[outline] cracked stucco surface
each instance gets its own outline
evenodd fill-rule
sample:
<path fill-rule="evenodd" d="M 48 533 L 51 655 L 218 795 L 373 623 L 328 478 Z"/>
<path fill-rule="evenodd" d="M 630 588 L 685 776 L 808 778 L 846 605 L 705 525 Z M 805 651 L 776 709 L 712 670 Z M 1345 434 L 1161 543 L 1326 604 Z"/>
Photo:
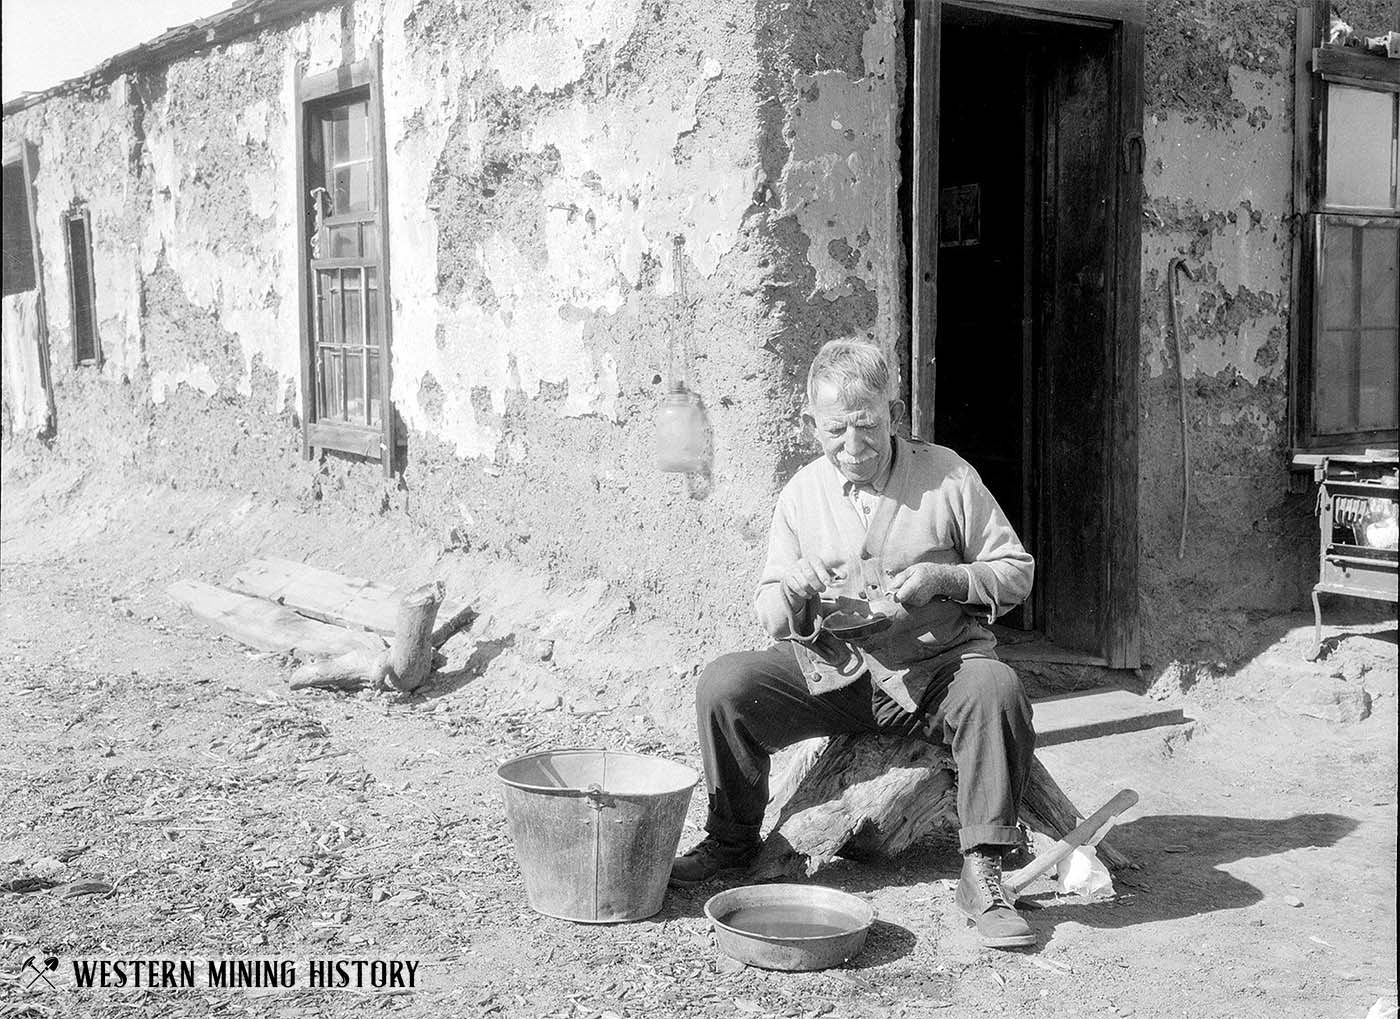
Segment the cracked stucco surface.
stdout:
<path fill-rule="evenodd" d="M 1283 76 L 1230 67 L 1228 73 L 1230 92 L 1252 115 L 1213 123 L 1176 111 L 1146 116 L 1145 133 L 1148 157 L 1144 181 L 1144 271 L 1165 282 L 1167 264 L 1176 254 L 1184 254 L 1198 278 L 1180 280 L 1183 355 L 1188 372 L 1213 376 L 1230 369 L 1251 385 L 1286 370 L 1285 359 L 1260 357 L 1289 308 L 1292 132 L 1287 81 Z M 1175 368 L 1165 329 L 1144 335 L 1144 360 L 1153 378 Z M 1249 307 L 1239 314 L 1211 317 L 1209 311 L 1236 300 Z"/>

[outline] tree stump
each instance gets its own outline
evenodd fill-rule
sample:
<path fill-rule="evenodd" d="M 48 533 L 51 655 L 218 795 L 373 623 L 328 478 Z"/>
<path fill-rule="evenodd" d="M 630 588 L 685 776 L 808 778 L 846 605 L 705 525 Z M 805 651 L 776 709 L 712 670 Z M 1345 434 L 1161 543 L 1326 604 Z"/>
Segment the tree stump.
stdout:
<path fill-rule="evenodd" d="M 443 581 L 436 581 L 413 589 L 403 597 L 397 611 L 395 638 L 390 648 L 377 654 L 359 651 L 348 653 L 327 661 L 305 664 L 294 672 L 291 681 L 291 689 L 323 688 L 349 691 L 378 686 L 381 680 L 398 692 L 411 692 L 423 683 L 434 669 L 447 660 L 434 650 L 476 617 L 470 609 L 463 609 L 435 632 L 434 625 L 437 611 L 446 594 Z"/>
<path fill-rule="evenodd" d="M 769 811 L 773 824 L 749 876 L 762 880 L 810 876 L 836 856 L 896 855 L 936 826 L 956 828 L 956 768 L 947 746 L 899 737 L 846 735 L 809 741 L 796 748 L 785 772 L 772 783 Z M 1059 839 L 1078 824 L 1077 811 L 1037 758 L 1033 763 L 1021 809 L 1021 820 L 1031 827 Z M 1098 856 L 1111 866 L 1124 867 L 1130 862 L 1110 847 L 1101 845 Z"/>
<path fill-rule="evenodd" d="M 411 692 L 421 685 L 432 670 L 434 646 L 434 625 L 438 608 L 445 596 L 445 584 L 439 580 L 419 587 L 409 592 L 401 601 L 397 613 L 395 639 L 389 651 L 385 672 L 385 679 L 391 687 L 400 692 Z"/>

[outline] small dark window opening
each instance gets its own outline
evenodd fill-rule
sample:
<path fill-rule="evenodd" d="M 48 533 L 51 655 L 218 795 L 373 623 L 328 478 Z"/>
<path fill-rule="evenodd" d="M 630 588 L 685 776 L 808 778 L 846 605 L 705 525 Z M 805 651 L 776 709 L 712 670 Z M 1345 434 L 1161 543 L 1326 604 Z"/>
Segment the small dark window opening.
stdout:
<path fill-rule="evenodd" d="M 3 296 L 37 289 L 27 193 L 22 163 L 17 161 L 3 165 L 3 248 Z"/>
<path fill-rule="evenodd" d="M 92 268 L 89 215 L 85 208 L 65 213 L 63 224 L 68 266 L 74 361 L 75 365 L 101 365 L 101 349 L 96 326 L 95 291 Z"/>

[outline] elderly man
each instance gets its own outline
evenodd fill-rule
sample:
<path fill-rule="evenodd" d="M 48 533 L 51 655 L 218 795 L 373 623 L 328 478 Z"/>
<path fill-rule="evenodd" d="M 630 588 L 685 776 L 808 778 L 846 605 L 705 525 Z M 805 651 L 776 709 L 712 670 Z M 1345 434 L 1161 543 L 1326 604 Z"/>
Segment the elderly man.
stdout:
<path fill-rule="evenodd" d="M 1031 707 L 1013 670 L 998 660 L 987 624 L 1025 599 L 1031 587 L 1035 564 L 974 469 L 949 449 L 892 435 L 904 406 L 892 397 L 889 364 L 880 349 L 866 343 L 839 339 L 823 345 L 810 367 L 805 423 L 813 429 L 823 455 L 798 471 L 779 495 L 755 606 L 762 625 L 779 643 L 763 651 L 725 655 L 702 672 L 697 692 L 699 736 L 709 795 L 707 838 L 673 863 L 672 884 L 687 885 L 748 864 L 757 852 L 773 751 L 807 738 L 844 733 L 901 734 L 949 744 L 959 769 L 958 810 L 964 864 L 955 900 L 989 947 L 1033 944 L 1031 929 L 1002 895 L 1001 861 L 1004 850 L 1019 844 L 1018 808 L 1035 745 Z"/>

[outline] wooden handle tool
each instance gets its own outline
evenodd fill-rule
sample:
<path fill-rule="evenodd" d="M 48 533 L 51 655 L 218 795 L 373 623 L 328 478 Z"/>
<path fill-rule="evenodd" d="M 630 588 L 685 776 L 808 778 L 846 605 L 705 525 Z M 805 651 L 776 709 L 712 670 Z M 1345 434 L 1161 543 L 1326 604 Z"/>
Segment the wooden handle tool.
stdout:
<path fill-rule="evenodd" d="M 1131 789 L 1124 789 L 1111 798 L 1108 802 L 1047 851 L 1038 856 L 1028 865 L 1003 876 L 1003 888 L 1008 898 L 1014 901 L 1021 891 L 1037 878 L 1053 868 L 1077 848 L 1089 840 L 1109 820 L 1138 802 L 1139 795 Z"/>

